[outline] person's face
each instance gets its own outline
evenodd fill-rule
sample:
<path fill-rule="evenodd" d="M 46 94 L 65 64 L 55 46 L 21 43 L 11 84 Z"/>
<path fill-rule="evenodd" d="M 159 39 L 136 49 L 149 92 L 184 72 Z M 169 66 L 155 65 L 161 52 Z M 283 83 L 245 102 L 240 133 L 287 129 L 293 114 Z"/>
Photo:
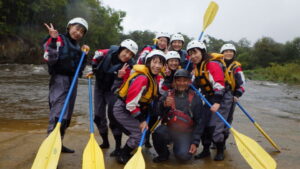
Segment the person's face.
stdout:
<path fill-rule="evenodd" d="M 168 39 L 165 37 L 160 37 L 157 42 L 157 47 L 158 45 L 159 49 L 166 49 L 168 45 Z"/>
<path fill-rule="evenodd" d="M 190 54 L 191 62 L 195 64 L 196 64 L 200 63 L 203 58 L 202 54 L 200 50 L 201 49 L 195 48 L 188 51 L 189 56 Z"/>
<path fill-rule="evenodd" d="M 174 84 L 175 89 L 181 92 L 186 91 L 188 89 L 189 85 L 191 82 L 192 81 L 188 78 L 184 77 L 177 77 L 179 78 L 175 78 Z"/>
<path fill-rule="evenodd" d="M 179 66 L 179 59 L 173 58 L 171 60 L 170 58 L 167 62 L 167 65 L 169 69 L 173 70 L 177 70 Z"/>
<path fill-rule="evenodd" d="M 134 55 L 129 49 L 125 48 L 120 52 L 119 56 L 119 60 L 124 63 L 129 61 L 133 56 Z"/>
<path fill-rule="evenodd" d="M 224 58 L 227 60 L 231 60 L 234 56 L 234 54 L 235 54 L 233 50 L 226 50 L 222 53 L 224 54 Z"/>
<path fill-rule="evenodd" d="M 71 25 L 69 29 L 69 34 L 72 39 L 78 41 L 83 38 L 83 37 L 85 33 L 85 29 L 84 27 L 77 24 L 73 25 Z"/>
<path fill-rule="evenodd" d="M 181 50 L 183 46 L 183 42 L 180 40 L 175 40 L 173 41 L 172 41 L 171 45 L 174 50 L 177 51 Z"/>
<path fill-rule="evenodd" d="M 163 66 L 164 66 L 163 64 L 158 57 L 156 57 L 152 59 L 150 63 L 150 70 L 153 75 L 156 75 L 160 73 Z"/>

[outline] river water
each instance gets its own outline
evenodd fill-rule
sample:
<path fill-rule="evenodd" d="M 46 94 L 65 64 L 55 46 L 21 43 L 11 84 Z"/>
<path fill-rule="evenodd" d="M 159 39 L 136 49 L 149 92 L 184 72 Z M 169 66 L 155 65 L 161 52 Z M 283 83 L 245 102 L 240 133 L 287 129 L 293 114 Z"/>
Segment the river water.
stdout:
<path fill-rule="evenodd" d="M 11 140 L 17 140 L 19 135 L 28 136 L 27 140 L 34 136 L 33 142 L 25 142 L 32 148 L 28 150 L 29 157 L 23 158 L 17 154 L 18 150 L 12 150 L 7 148 L 0 148 L 0 168 L 30 168 L 31 163 L 38 148 L 44 138 L 47 125 L 49 109 L 48 106 L 48 88 L 49 76 L 45 65 L 14 65 L 0 65 L 0 143 L 1 147 L 9 146 L 13 148 L 13 144 L 20 144 L 21 140 L 16 142 Z M 286 168 L 299 166 L 299 162 L 296 160 L 300 155 L 299 151 L 293 151 L 293 144 L 297 145 L 300 140 L 300 86 L 291 86 L 269 82 L 255 81 L 247 81 L 246 90 L 246 94 L 242 98 L 241 102 L 247 110 L 250 110 L 267 132 L 271 132 L 278 142 L 282 144 L 283 150 L 293 155 L 287 156 L 281 155 L 285 153 L 274 154 L 274 150 L 251 125 L 246 117 L 239 111 L 236 112 L 234 124 L 232 124 L 261 143 L 272 155 L 277 161 L 279 166 Z M 71 126 L 69 130 L 71 136 L 66 136 L 66 139 L 70 144 L 78 149 L 83 149 L 88 139 L 88 88 L 86 79 L 80 78 L 79 83 L 78 92 L 74 114 Z M 150 162 L 155 154 L 153 148 L 144 152 L 147 163 L 147 168 L 198 168 L 199 166 L 211 168 L 249 168 L 240 156 L 237 150 L 233 150 L 226 153 L 227 159 L 223 162 L 217 163 L 212 160 L 200 160 L 194 161 L 189 164 L 181 165 L 175 162 L 174 158 L 169 162 L 159 165 Z M 62 158 L 69 163 L 60 162 L 60 168 L 81 168 L 80 162 L 81 158 L 80 150 L 77 154 L 68 156 L 64 154 Z M 115 164 L 115 160 L 110 157 L 106 157 L 106 164 L 107 168 L 122 168 L 122 166 Z M 11 162 L 4 157 L 6 153 L 17 159 Z M 236 149 L 234 141 L 231 137 L 229 148 Z M 295 158 L 295 162 L 289 162 L 285 159 L 290 157 L 291 161 Z M 285 141 L 284 133 L 291 138 Z M 71 162 L 75 159 L 79 161 L 76 165 Z M 72 143 L 73 138 L 78 138 L 77 142 Z M 110 150 L 112 149 L 103 152 L 108 156 Z M 98 143 L 102 141 L 97 134 Z"/>

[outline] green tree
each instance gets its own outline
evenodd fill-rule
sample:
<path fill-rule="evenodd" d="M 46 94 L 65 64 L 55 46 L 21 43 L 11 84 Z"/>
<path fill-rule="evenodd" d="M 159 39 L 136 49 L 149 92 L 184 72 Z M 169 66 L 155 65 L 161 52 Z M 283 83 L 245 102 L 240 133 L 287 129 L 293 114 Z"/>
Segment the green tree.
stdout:
<path fill-rule="evenodd" d="M 257 41 L 254 45 L 252 53 L 253 60 L 253 64 L 255 64 L 257 68 L 258 67 L 265 67 L 270 66 L 271 63 L 276 63 L 280 62 L 282 55 L 283 48 L 284 46 L 282 44 L 275 42 L 272 38 L 268 37 L 263 37 L 263 38 Z"/>

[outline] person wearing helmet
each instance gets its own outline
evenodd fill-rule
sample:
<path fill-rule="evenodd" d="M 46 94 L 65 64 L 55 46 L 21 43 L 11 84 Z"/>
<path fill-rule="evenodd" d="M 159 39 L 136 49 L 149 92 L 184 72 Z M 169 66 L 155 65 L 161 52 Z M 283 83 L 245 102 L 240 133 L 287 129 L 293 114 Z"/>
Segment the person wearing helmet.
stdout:
<path fill-rule="evenodd" d="M 195 87 L 200 88 L 202 93 L 206 98 L 212 105 L 210 108 L 206 105 L 204 106 L 206 111 L 205 110 L 207 119 L 202 137 L 203 151 L 194 158 L 198 159 L 210 156 L 210 152 L 209 148 L 212 142 L 214 142 L 217 148 L 217 153 L 214 160 L 219 161 L 224 160 L 224 140 L 225 142 L 224 133 L 224 124 L 221 120 L 216 114 L 217 110 L 225 118 L 227 118 L 229 110 L 231 106 L 232 102 L 232 97 L 226 88 L 225 83 L 223 59 L 223 55 L 219 54 L 211 53 L 213 54 L 207 54 L 206 47 L 204 43 L 194 40 L 188 44 L 187 49 L 189 56 L 190 54 L 191 61 L 194 65 L 194 70 L 193 70 L 195 78 L 194 83 Z"/>
<path fill-rule="evenodd" d="M 157 106 L 161 116 L 163 117 L 162 124 L 158 126 L 152 135 L 154 148 L 159 155 L 152 160 L 156 163 L 168 160 L 170 154 L 167 145 L 173 142 L 173 151 L 176 158 L 180 161 L 185 162 L 191 159 L 193 154 L 195 154 L 200 141 L 200 140 L 204 127 L 203 119 L 204 117 L 202 100 L 196 96 L 195 92 L 188 87 L 191 83 L 191 73 L 184 69 L 180 69 L 175 72 L 174 77 L 174 88 L 172 89 L 161 97 Z"/>
<path fill-rule="evenodd" d="M 162 73 L 164 73 L 164 79 L 161 89 L 166 92 L 170 89 L 174 87 L 172 87 L 173 79 L 175 78 L 173 78 L 176 71 L 177 70 L 181 68 L 180 65 L 180 61 L 181 59 L 179 53 L 176 51 L 169 51 L 166 55 L 166 70 Z"/>
<path fill-rule="evenodd" d="M 170 50 L 173 51 L 177 51 L 179 53 L 180 57 L 180 65 L 183 67 L 181 68 L 185 68 L 188 62 L 187 55 L 188 55 L 186 51 L 184 50 L 183 49 L 184 42 L 184 38 L 181 34 L 177 33 L 178 34 L 174 34 L 171 36 L 170 45 Z M 190 66 L 188 70 L 190 70 L 193 68 L 191 67 Z"/>
<path fill-rule="evenodd" d="M 117 98 L 114 93 L 115 89 L 119 87 L 129 76 L 131 69 L 133 65 L 133 59 L 136 54 L 138 50 L 138 46 L 132 39 L 127 39 L 121 42 L 120 46 L 113 45 L 108 49 L 101 49 L 96 51 L 94 56 L 92 60 L 92 64 L 93 72 L 88 74 L 95 74 L 96 78 L 94 89 L 94 121 L 97 127 L 102 138 L 103 142 L 100 146 L 102 148 L 109 148 L 108 134 L 107 117 L 108 116 L 110 122 L 109 125 L 113 134 L 116 143 L 115 146 L 115 150 L 109 155 L 116 156 L 120 153 L 121 147 L 122 132 L 116 124 L 115 120 L 112 114 L 113 105 Z M 106 106 L 108 107 L 106 110 Z"/>
<path fill-rule="evenodd" d="M 168 33 L 162 32 L 158 32 L 155 38 L 155 44 L 153 45 L 148 45 L 142 49 L 142 50 L 139 55 L 137 62 L 137 64 L 144 64 L 145 62 L 146 55 L 152 51 L 154 49 L 163 51 L 165 53 L 167 52 L 167 48 L 169 44 L 170 40 L 170 35 Z"/>
<path fill-rule="evenodd" d="M 89 50 L 89 46 L 84 45 L 80 48 L 79 42 L 84 36 L 88 30 L 88 23 L 82 18 L 74 18 L 69 21 L 67 25 L 67 32 L 64 34 L 59 34 L 52 24 L 44 24 L 49 31 L 49 35 L 44 41 L 44 59 L 48 66 L 48 71 L 50 75 L 49 90 L 49 104 L 50 110 L 48 130 L 47 131 L 49 135 L 54 129 L 57 123 L 66 98 L 67 94 L 72 82 L 72 79 L 74 75 L 81 58 L 82 50 Z M 74 88 L 65 114 L 61 123 L 61 138 L 63 139 L 66 130 L 70 124 L 76 98 L 77 92 L 77 83 Z M 62 145 L 62 152 L 67 153 L 74 153 L 74 150 L 68 148 Z M 82 76 L 82 72 L 85 67 L 86 57 L 81 67 L 79 74 L 80 78 Z"/>
<path fill-rule="evenodd" d="M 158 96 L 158 75 L 163 67 L 165 63 L 165 55 L 162 51 L 158 50 L 153 50 L 146 56 L 145 60 L 145 64 L 138 64 L 133 66 L 133 70 L 130 76 L 127 80 L 118 90 L 118 98 L 114 105 L 113 110 L 113 114 L 115 118 L 123 130 L 122 131 L 129 137 L 117 160 L 119 163 L 124 164 L 131 158 L 131 153 L 138 145 L 142 135 L 142 131 L 147 128 L 148 130 L 148 125 L 146 121 L 146 117 L 151 115 L 148 110 L 154 98 Z"/>
<path fill-rule="evenodd" d="M 226 66 L 226 70 L 228 73 L 230 78 L 228 83 L 230 86 L 231 91 L 233 96 L 233 101 L 234 101 L 230 110 L 227 120 L 231 125 L 233 120 L 233 115 L 235 108 L 236 104 L 235 104 L 243 94 L 245 91 L 244 84 L 245 86 L 245 78 L 242 69 L 241 64 L 237 61 L 236 60 L 236 49 L 234 45 L 229 43 L 222 45 L 220 52 L 224 55 L 224 59 Z M 229 130 L 226 126 L 225 137 L 225 142 L 229 135 Z"/>

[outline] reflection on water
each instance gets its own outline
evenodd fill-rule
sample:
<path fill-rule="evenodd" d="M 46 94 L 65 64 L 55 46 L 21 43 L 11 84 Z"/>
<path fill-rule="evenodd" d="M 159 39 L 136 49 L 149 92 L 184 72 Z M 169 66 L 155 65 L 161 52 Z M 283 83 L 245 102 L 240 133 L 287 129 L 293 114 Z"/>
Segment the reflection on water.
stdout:
<path fill-rule="evenodd" d="M 38 65 L 0 65 L 0 88 L 1 92 L 0 99 L 0 128 L 3 129 L 7 128 L 20 130 L 24 129 L 24 126 L 34 129 L 34 128 L 38 129 L 43 128 L 47 125 L 48 113 L 49 113 L 48 100 L 48 93 L 49 77 L 46 65 L 36 66 Z M 81 116 L 86 117 L 88 105 L 87 94 L 87 90 L 86 79 L 80 79 L 79 81 L 78 94 L 74 116 Z M 16 124 L 9 127 L 8 128 L 8 124 Z"/>
<path fill-rule="evenodd" d="M 33 125 L 36 127 L 41 126 L 34 123 L 43 121 L 45 123 L 45 119 L 47 119 L 49 110 L 48 105 L 48 85 L 49 77 L 46 65 L 17 65 L 0 65 L 0 88 L 1 92 L 0 97 L 0 120 L 0 127 L 8 120 L 20 120 L 28 125 Z M 249 81 L 247 84 L 245 97 L 242 98 L 242 103 L 247 103 L 246 107 L 254 106 L 266 113 L 271 113 L 278 116 L 288 118 L 300 119 L 299 113 L 300 107 L 299 100 L 300 102 L 300 92 L 299 87 L 293 86 L 293 87 L 266 82 Z M 78 94 L 76 102 L 76 106 L 74 115 L 77 116 L 87 118 L 87 113 L 88 109 L 87 80 L 81 78 L 79 81 Z M 80 123 L 86 121 L 81 118 L 75 118 L 80 119 Z M 261 100 L 265 100 L 262 103 Z"/>

